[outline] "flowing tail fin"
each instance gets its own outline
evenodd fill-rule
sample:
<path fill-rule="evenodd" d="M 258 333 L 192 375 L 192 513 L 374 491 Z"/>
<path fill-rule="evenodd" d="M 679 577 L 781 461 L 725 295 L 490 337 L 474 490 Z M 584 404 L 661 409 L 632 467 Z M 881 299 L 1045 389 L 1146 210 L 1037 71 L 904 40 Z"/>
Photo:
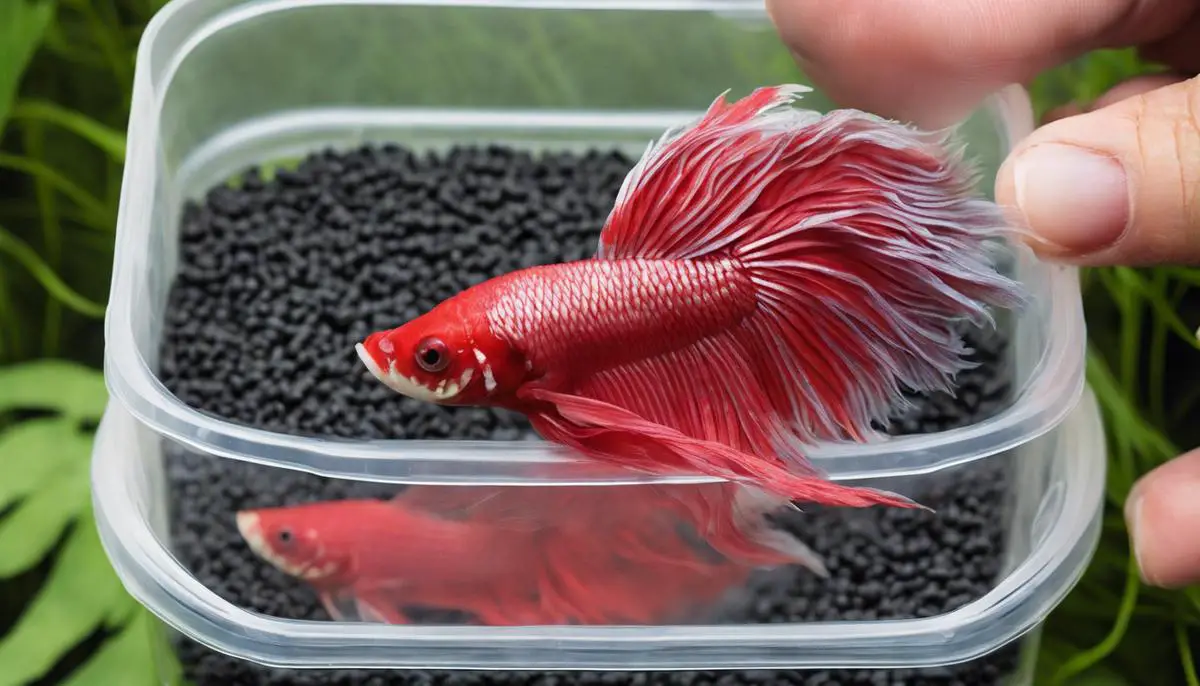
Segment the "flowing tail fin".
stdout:
<path fill-rule="evenodd" d="M 582 486 L 408 487 L 394 503 L 455 520 L 480 533 L 478 553 L 482 560 L 513 557 L 512 550 L 520 550 L 521 565 L 505 565 L 469 584 L 448 574 L 431 574 L 393 589 L 380 589 L 374 596 L 377 616 L 385 616 L 389 606 L 403 603 L 454 608 L 468 613 L 484 624 L 657 623 L 708 612 L 722 595 L 745 581 L 755 569 L 800 563 L 821 575 L 827 573 L 816 554 L 785 532 L 771 529 L 764 516 L 790 503 L 738 484 L 712 482 L 695 484 L 643 484 L 620 487 Z"/>
<path fill-rule="evenodd" d="M 721 442 L 690 435 L 670 426 L 653 422 L 619 406 L 589 397 L 561 393 L 535 388 L 523 390 L 524 397 L 553 405 L 554 413 L 545 412 L 530 414 L 534 427 L 544 436 L 596 459 L 615 462 L 648 472 L 703 473 L 738 482 L 750 481 L 775 495 L 836 506 L 865 507 L 876 505 L 929 509 L 904 496 L 871 488 L 844 486 L 823 478 L 791 472 L 778 460 L 743 451 Z"/>
<path fill-rule="evenodd" d="M 678 350 L 574 380 L 572 388 L 527 388 L 523 397 L 552 405 L 534 419 L 543 435 L 555 436 L 602 459 L 646 469 L 689 470 L 752 482 L 779 495 L 837 505 L 916 505 L 899 495 L 829 483 L 807 459 L 805 447 L 820 441 L 869 441 L 881 437 L 874 427 L 910 404 L 903 392 L 952 392 L 955 375 L 972 366 L 958 323 L 994 324 L 989 307 L 1022 308 L 1027 298 L 1019 284 L 998 272 L 991 255 L 1009 231 L 997 206 L 971 192 L 976 175 L 946 132 L 924 132 L 850 109 L 824 114 L 789 107 L 803 87 L 766 87 L 731 105 L 719 97 L 697 123 L 670 131 L 650 147 L 626 179 L 601 237 L 597 259 L 721 261 L 753 296 L 756 308 L 737 326 Z"/>
<path fill-rule="evenodd" d="M 997 272 L 991 258 L 997 240 L 1010 233 L 999 208 L 972 191 L 978 177 L 948 131 L 926 132 L 850 109 L 823 114 L 792 108 L 803 86 L 762 88 L 730 105 L 720 96 L 697 124 L 671 131 L 650 147 L 624 183 L 601 238 L 599 257 L 677 259 L 731 258 L 741 265 L 757 291 L 759 310 L 733 338 L 754 365 L 755 377 L 745 381 L 762 385 L 780 422 L 778 438 L 814 440 L 871 439 L 873 422 L 885 423 L 892 411 L 906 405 L 903 386 L 917 392 L 952 391 L 955 374 L 973 366 L 955 323 L 994 324 L 987 305 L 1016 309 L 1027 301 L 1019 284 Z"/>
<path fill-rule="evenodd" d="M 826 572 L 817 555 L 783 531 L 771 531 L 763 516 L 788 502 L 756 493 L 751 494 L 740 484 L 720 483 L 640 485 L 617 489 L 584 489 L 575 500 L 554 509 L 564 523 L 541 543 L 540 594 L 544 611 L 557 622 L 654 624 L 708 614 L 725 594 L 746 581 L 755 569 L 799 563 L 824 576 Z M 578 517 L 586 518 L 586 527 L 572 523 Z"/>

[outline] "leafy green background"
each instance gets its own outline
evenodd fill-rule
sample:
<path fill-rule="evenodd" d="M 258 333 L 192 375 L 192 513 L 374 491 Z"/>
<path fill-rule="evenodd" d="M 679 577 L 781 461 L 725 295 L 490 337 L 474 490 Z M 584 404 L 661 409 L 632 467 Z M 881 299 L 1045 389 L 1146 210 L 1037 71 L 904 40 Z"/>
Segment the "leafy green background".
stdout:
<path fill-rule="evenodd" d="M 113 238 L 136 46 L 141 31 L 162 0 L 0 0 L 0 686 L 47 684 L 138 686 L 155 683 L 154 626 L 147 613 L 126 595 L 110 569 L 95 533 L 87 482 L 90 442 L 106 398 L 101 373 L 103 307 L 111 273 Z M 1141 586 L 1131 559 L 1120 508 L 1135 478 L 1190 446 L 1200 445 L 1200 432 L 1182 420 L 1194 411 L 1200 391 L 1192 325 L 1200 321 L 1200 270 L 1106 268 L 1084 272 L 1090 338 L 1088 376 L 1102 403 L 1112 448 L 1103 544 L 1084 579 L 1048 621 L 1037 661 L 1038 684 L 1199 684 L 1192 658 L 1200 622 L 1200 589 L 1167 592 Z M 1044 74 L 1031 87 L 1039 113 L 1058 103 L 1090 100 L 1121 79 L 1151 69 L 1126 51 L 1103 51 Z"/>

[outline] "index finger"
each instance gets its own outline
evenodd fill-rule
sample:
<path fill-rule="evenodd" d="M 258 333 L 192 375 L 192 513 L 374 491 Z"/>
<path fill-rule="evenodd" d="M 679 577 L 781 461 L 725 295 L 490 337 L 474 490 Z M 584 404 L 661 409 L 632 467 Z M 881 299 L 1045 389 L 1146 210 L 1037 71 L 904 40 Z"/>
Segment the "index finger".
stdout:
<path fill-rule="evenodd" d="M 966 115 L 984 96 L 1007 84 L 1025 82 L 1043 70 L 1092 49 L 1110 46 L 1140 45 L 1163 39 L 1197 8 L 1193 0 L 881 0 L 766 0 L 766 7 L 778 31 L 812 81 L 841 105 L 932 127 L 950 124 Z"/>

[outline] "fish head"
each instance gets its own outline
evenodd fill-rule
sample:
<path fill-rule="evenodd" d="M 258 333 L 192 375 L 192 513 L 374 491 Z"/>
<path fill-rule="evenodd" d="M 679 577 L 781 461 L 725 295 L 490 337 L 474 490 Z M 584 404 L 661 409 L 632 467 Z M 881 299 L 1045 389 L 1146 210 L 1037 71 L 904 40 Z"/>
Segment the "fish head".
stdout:
<path fill-rule="evenodd" d="M 256 555 L 288 575 L 317 585 L 335 585 L 348 582 L 354 571 L 355 558 L 352 531 L 355 517 L 348 506 L 338 502 L 296 506 L 242 510 L 236 514 L 236 527 L 247 545 Z"/>
<path fill-rule="evenodd" d="M 446 405 L 479 405 L 517 387 L 526 369 L 512 348 L 493 334 L 485 319 L 465 315 L 462 308 L 448 302 L 396 328 L 375 332 L 355 346 L 361 360 L 375 378 L 397 393 L 422 401 Z"/>

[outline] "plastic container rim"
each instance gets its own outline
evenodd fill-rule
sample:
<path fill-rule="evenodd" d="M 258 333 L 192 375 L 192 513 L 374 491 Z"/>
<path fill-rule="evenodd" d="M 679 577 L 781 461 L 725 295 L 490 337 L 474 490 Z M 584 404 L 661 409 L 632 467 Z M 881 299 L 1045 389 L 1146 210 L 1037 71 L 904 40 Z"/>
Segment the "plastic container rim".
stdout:
<path fill-rule="evenodd" d="M 109 390 L 135 417 L 164 436 L 210 454 L 267 465 L 294 468 L 325 476 L 349 478 L 364 474 L 410 482 L 419 468 L 406 467 L 387 475 L 379 463 L 502 464 L 513 466 L 577 462 L 582 459 L 546 441 L 362 440 L 305 437 L 245 426 L 202 413 L 183 403 L 165 388 L 138 349 L 133 330 L 135 301 L 134 270 L 146 268 L 152 198 L 146 189 L 154 188 L 162 94 L 176 68 L 201 41 L 195 38 L 217 30 L 206 24 L 196 27 L 174 55 L 157 91 L 150 72 L 150 55 L 163 30 L 179 12 L 201 0 L 173 0 L 151 20 L 139 47 L 117 228 L 117 245 L 106 324 L 105 375 Z M 828 473 L 846 477 L 902 475 L 929 472 L 1001 452 L 1047 432 L 1060 422 L 1083 391 L 1084 325 L 1076 267 L 1064 265 L 1041 265 L 1048 273 L 1049 320 L 1054 323 L 1047 348 L 1009 408 L 978 424 L 932 434 L 892 437 L 873 443 L 821 444 L 810 449 L 810 458 Z M 521 9 L 696 10 L 766 14 L 760 4 L 734 0 L 309 0 L 294 1 L 263 0 L 249 2 L 208 22 L 225 25 L 237 18 L 308 6 L 339 5 L 442 5 Z M 991 95 L 984 104 L 1002 124 L 1006 150 L 1033 130 L 1033 111 L 1026 91 L 1017 84 Z M 454 483 L 477 480 L 463 475 L 437 474 L 425 483 Z M 704 481 L 706 477 L 685 475 L 656 480 Z"/>
<path fill-rule="evenodd" d="M 954 611 L 928 618 L 898 620 L 678 626 L 532 627 L 415 626 L 287 620 L 269 617 L 234 606 L 200 583 L 159 541 L 136 503 L 141 497 L 131 485 L 138 475 L 139 456 L 118 448 L 135 442 L 136 421 L 118 404 L 110 404 L 96 438 L 92 470 L 94 507 L 102 544 L 127 590 L 165 624 L 214 650 L 271 667 L 346 669 L 371 668 L 658 670 L 805 668 L 837 669 L 934 667 L 967 661 L 990 653 L 1033 630 L 1075 585 L 1093 556 L 1100 532 L 1107 453 L 1096 396 L 1088 388 L 1059 430 L 1050 460 L 1063 462 L 1057 483 L 1041 497 L 1029 551 L 988 594 Z M 1052 519 L 1044 522 L 1045 503 L 1056 498 L 1060 505 Z"/>

